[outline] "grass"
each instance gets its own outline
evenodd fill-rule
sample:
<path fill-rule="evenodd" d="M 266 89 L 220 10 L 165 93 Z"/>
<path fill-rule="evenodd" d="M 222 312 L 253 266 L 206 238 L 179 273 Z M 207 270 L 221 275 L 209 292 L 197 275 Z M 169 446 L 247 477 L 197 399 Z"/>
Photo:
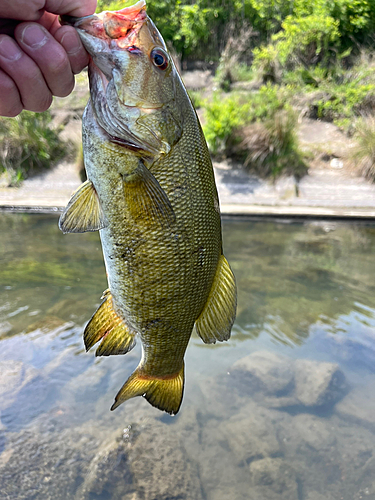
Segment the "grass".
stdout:
<path fill-rule="evenodd" d="M 269 84 L 261 87 L 258 92 L 245 93 L 215 94 L 211 102 L 205 102 L 205 122 L 203 128 L 211 153 L 215 156 L 235 156 L 243 162 L 244 167 L 257 173 L 262 176 L 269 176 L 276 177 L 283 173 L 292 174 L 299 178 L 307 172 L 307 167 L 299 148 L 296 134 L 297 122 L 297 116 L 288 103 L 290 98 L 288 89 Z"/>
<path fill-rule="evenodd" d="M 307 166 L 298 145 L 298 140 L 296 135 L 297 119 L 296 115 L 291 108 L 286 108 L 275 113 L 273 117 L 262 123 L 256 122 L 243 128 L 239 131 L 239 135 L 243 137 L 242 141 L 234 148 L 234 152 L 244 159 L 243 164 L 246 169 L 253 171 L 264 177 L 270 176 L 275 178 L 282 173 L 293 175 L 298 179 L 307 173 Z"/>
<path fill-rule="evenodd" d="M 350 158 L 354 171 L 359 175 L 375 183 L 375 118 L 372 116 L 368 116 L 359 120 L 358 120 L 355 126 L 355 136 L 357 143 L 352 149 L 350 154 Z"/>
<path fill-rule="evenodd" d="M 52 126 L 52 118 L 50 112 L 38 113 L 23 111 L 20 115 L 15 118 L 0 118 L 0 174 L 4 175 L 9 185 L 16 185 L 29 176 L 34 171 L 48 168 L 67 153 L 66 145 L 59 138 L 60 129 L 54 129 Z"/>

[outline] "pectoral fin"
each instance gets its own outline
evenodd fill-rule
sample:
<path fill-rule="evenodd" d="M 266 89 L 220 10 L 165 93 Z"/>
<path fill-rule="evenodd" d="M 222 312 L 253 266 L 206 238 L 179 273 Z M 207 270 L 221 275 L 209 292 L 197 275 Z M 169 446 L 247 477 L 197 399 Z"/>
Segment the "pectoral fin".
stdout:
<path fill-rule="evenodd" d="M 85 346 L 87 351 L 92 347 L 100 340 L 103 339 L 96 352 L 96 356 L 104 356 L 124 354 L 131 350 L 136 344 L 135 335 L 131 333 L 121 317 L 114 311 L 112 296 L 109 290 L 106 290 L 103 295 L 103 301 L 87 325 L 84 332 L 84 338 Z"/>
<path fill-rule="evenodd" d="M 236 288 L 235 279 L 230 267 L 225 257 L 221 254 L 217 270 L 209 296 L 206 304 L 195 324 L 197 332 L 205 343 L 216 343 L 216 341 L 223 341 L 229 339 L 236 312 Z"/>
<path fill-rule="evenodd" d="M 142 162 L 139 162 L 139 165 L 133 173 L 123 176 L 124 186 L 124 193 L 130 212 L 136 221 L 140 221 L 152 224 L 156 222 L 163 227 L 171 226 L 175 220 L 175 215 L 169 199 L 157 180 Z"/>
<path fill-rule="evenodd" d="M 176 414 L 179 410 L 182 401 L 184 385 L 184 365 L 178 373 L 168 376 L 157 378 L 159 377 L 149 376 L 138 367 L 125 383 L 118 393 L 115 398 L 115 403 L 112 405 L 111 410 L 115 409 L 121 404 L 129 399 L 138 396 L 143 396 L 153 406 L 172 415 Z"/>
<path fill-rule="evenodd" d="M 68 204 L 59 220 L 59 227 L 63 233 L 80 233 L 90 231 L 95 231 L 105 227 L 105 218 L 95 189 L 91 181 L 87 179 L 73 194 Z"/>

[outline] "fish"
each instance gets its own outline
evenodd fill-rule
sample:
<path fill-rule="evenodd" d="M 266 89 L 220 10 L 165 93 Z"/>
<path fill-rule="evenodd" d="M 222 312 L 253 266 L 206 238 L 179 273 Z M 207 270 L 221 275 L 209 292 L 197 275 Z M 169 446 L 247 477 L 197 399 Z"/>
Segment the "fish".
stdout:
<path fill-rule="evenodd" d="M 133 397 L 142 396 L 153 406 L 172 415 L 177 414 L 182 403 L 185 381 L 184 356 L 194 327 L 205 344 L 229 340 L 236 313 L 236 285 L 234 275 L 223 253 L 220 210 L 212 163 L 198 117 L 161 35 L 147 14 L 145 0 L 117 11 L 108 11 L 81 18 L 62 18 L 62 22 L 74 26 L 90 56 L 89 71 L 90 98 L 82 118 L 82 135 L 84 159 L 87 179 L 72 196 L 58 223 L 63 233 L 99 231 L 109 286 L 103 294 L 101 304 L 84 329 L 84 342 L 87 351 L 100 342 L 95 355 L 104 356 L 127 354 L 135 345 L 138 337 L 141 341 L 142 353 L 140 363 L 118 392 L 111 410 Z"/>

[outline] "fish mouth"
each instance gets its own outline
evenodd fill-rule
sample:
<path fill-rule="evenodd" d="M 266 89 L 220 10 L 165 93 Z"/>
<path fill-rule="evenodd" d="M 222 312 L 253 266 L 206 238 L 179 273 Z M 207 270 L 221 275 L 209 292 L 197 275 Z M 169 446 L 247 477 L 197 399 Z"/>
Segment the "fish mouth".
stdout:
<path fill-rule="evenodd" d="M 128 41 L 128 45 L 132 45 L 132 37 L 136 36 L 147 17 L 146 10 L 146 4 L 145 0 L 140 0 L 135 4 L 117 11 L 104 11 L 99 14 L 95 14 L 78 18 L 64 15 L 60 17 L 61 24 L 66 25 L 70 25 L 78 29 L 90 34 L 94 37 L 104 39 L 109 38 L 112 40 L 122 39 L 123 48 Z M 88 50 L 90 54 L 90 46 Z"/>
<path fill-rule="evenodd" d="M 143 25 L 148 18 L 146 12 L 146 4 L 145 0 L 141 0 L 132 6 L 114 12 L 108 11 L 104 11 L 100 13 L 78 18 L 69 16 L 61 16 L 60 20 L 63 25 L 69 25 L 76 28 L 83 44 L 98 68 L 102 71 L 109 81 L 112 76 L 112 70 L 114 67 L 112 52 L 122 50 L 133 54 L 143 52 L 136 45 L 139 33 Z"/>

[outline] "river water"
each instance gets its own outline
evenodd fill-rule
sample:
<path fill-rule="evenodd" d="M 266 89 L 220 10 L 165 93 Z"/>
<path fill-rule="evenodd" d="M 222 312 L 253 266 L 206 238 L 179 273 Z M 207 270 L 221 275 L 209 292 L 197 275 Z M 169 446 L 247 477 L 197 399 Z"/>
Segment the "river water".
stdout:
<path fill-rule="evenodd" d="M 179 414 L 173 418 L 151 407 L 143 398 L 134 398 L 110 413 L 115 394 L 138 363 L 141 355 L 139 346 L 125 356 L 96 359 L 93 352 L 86 353 L 82 341 L 82 329 L 97 307 L 107 282 L 97 233 L 64 235 L 58 230 L 56 215 L 0 214 L 0 499 L 177 500 L 354 500 L 375 498 L 375 225 L 333 222 L 312 222 L 300 223 L 240 220 L 223 220 L 224 249 L 238 283 L 238 311 L 230 342 L 206 346 L 193 334 L 186 356 L 186 383 L 184 400 Z"/>

